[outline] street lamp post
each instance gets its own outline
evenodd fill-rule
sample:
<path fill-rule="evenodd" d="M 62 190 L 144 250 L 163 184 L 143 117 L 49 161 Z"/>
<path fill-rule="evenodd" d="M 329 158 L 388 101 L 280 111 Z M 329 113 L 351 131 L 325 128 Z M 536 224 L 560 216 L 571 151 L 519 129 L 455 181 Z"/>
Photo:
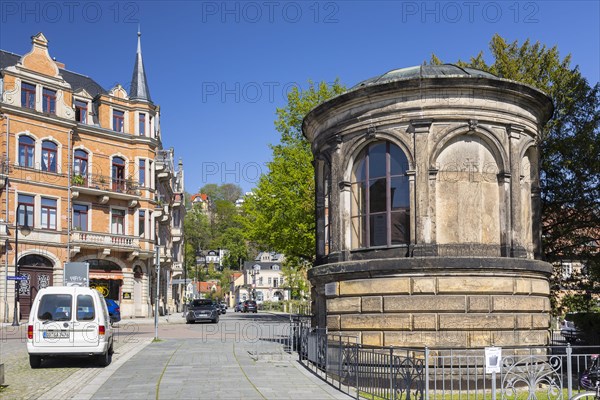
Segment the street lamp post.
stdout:
<path fill-rule="evenodd" d="M 183 311 L 184 315 L 185 315 L 187 304 L 187 252 L 185 252 L 185 247 L 184 250 L 184 266 L 183 264 L 184 270 L 184 290 L 183 307 Z"/>
<path fill-rule="evenodd" d="M 20 208 L 22 204 L 18 204 L 16 212 L 15 237 L 15 277 L 17 278 L 20 276 L 19 271 L 18 242 L 19 230 L 19 216 Z M 19 326 L 19 309 L 18 305 L 19 301 L 19 291 L 20 281 L 15 279 L 14 307 L 13 312 L 13 321 L 12 326 Z M 24 224 L 21 228 L 21 231 L 24 236 L 28 236 L 32 229 L 28 225 L 28 221 L 27 209 L 24 214 Z"/>

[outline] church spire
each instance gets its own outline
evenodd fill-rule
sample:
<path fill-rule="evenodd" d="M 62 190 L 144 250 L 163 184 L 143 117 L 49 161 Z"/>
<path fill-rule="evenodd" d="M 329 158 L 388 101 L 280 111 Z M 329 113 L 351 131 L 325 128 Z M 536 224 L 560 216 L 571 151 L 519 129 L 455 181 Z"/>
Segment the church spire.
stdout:
<path fill-rule="evenodd" d="M 137 50 L 134 68 L 131 83 L 129 96 L 131 100 L 139 100 L 151 102 L 151 99 L 144 68 L 141 50 L 141 33 L 138 27 L 138 39 Z"/>

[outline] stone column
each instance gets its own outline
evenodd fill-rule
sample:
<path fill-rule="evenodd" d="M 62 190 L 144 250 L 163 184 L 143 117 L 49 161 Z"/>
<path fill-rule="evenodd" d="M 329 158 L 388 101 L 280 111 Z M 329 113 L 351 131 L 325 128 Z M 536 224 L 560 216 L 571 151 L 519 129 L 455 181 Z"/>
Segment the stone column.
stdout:
<path fill-rule="evenodd" d="M 429 213 L 429 164 L 428 138 L 433 120 L 431 119 L 410 120 L 413 136 L 413 145 L 414 175 L 410 176 L 411 180 L 411 195 L 414 199 L 414 205 L 411 200 L 411 213 L 415 216 L 411 222 L 411 237 L 417 253 L 421 253 L 423 249 L 423 245 L 427 243 L 424 226 L 430 226 L 431 216 Z"/>
<path fill-rule="evenodd" d="M 523 241 L 521 217 L 522 213 L 520 183 L 521 167 L 520 142 L 524 127 L 516 124 L 511 124 L 508 129 L 509 141 L 509 157 L 511 174 L 512 178 L 510 182 L 510 217 L 511 247 L 511 257 L 522 258 L 526 257 L 527 253 Z"/>

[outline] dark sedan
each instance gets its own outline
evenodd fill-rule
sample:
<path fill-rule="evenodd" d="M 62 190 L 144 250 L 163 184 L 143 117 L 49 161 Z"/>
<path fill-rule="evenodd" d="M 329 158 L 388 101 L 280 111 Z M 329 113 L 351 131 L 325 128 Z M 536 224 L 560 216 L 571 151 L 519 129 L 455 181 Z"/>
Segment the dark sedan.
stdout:
<path fill-rule="evenodd" d="M 246 313 L 250 312 L 255 313 L 257 313 L 257 309 L 258 309 L 256 301 L 250 300 L 246 300 L 243 305 L 243 312 Z"/>
<path fill-rule="evenodd" d="M 206 299 L 196 299 L 191 302 L 188 307 L 188 311 L 186 315 L 186 323 L 194 323 L 194 322 L 210 320 L 211 322 L 216 323 L 219 321 L 219 311 L 217 307 L 212 300 Z"/>

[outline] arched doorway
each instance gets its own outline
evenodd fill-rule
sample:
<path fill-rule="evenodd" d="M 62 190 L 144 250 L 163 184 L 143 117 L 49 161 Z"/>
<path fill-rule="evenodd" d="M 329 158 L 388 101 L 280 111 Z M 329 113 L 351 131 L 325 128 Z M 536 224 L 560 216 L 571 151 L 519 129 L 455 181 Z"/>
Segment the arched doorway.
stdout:
<path fill-rule="evenodd" d="M 23 257 L 19 261 L 19 271 L 21 276 L 24 276 L 28 279 L 18 282 L 21 318 L 28 319 L 33 301 L 39 290 L 53 284 L 53 262 L 47 258 L 40 255 L 31 254 Z"/>
<path fill-rule="evenodd" d="M 120 302 L 121 298 L 121 287 L 123 283 L 123 274 L 120 266 L 113 262 L 108 260 L 98 259 L 90 259 L 85 261 L 89 263 L 90 287 L 97 289 L 105 298 L 111 299 Z"/>

